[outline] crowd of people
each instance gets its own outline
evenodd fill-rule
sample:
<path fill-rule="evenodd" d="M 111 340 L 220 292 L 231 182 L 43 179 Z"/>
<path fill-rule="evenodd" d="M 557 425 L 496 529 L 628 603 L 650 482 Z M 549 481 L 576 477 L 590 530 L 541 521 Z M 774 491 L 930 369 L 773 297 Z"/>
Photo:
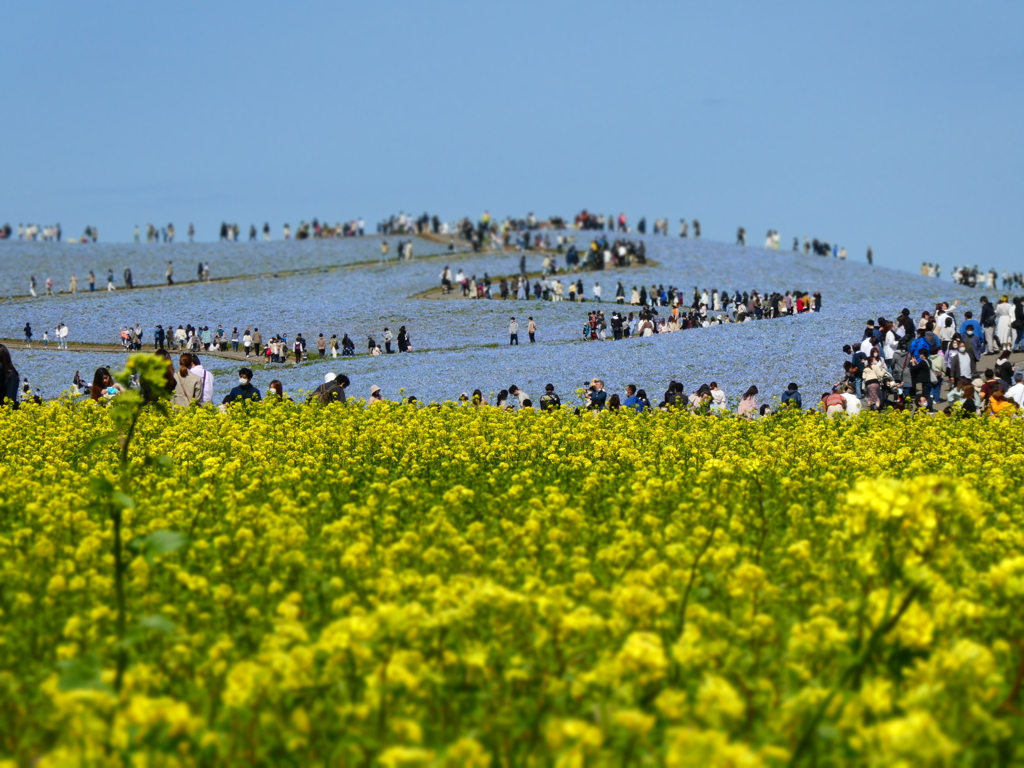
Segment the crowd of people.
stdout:
<path fill-rule="evenodd" d="M 319 358 L 355 356 L 356 346 L 347 333 L 326 336 L 322 331 L 312 342 L 298 332 L 291 340 L 285 333 L 266 336 L 255 326 L 243 328 L 233 327 L 229 333 L 222 325 L 212 329 L 208 326 L 195 326 L 190 323 L 176 326 L 158 324 L 153 331 L 153 347 L 154 351 L 167 350 L 195 353 L 204 352 L 237 353 L 264 363 L 300 363 L 309 359 L 314 352 Z M 412 344 L 410 332 L 402 324 L 394 334 L 389 327 L 383 327 L 380 344 L 372 335 L 367 335 L 367 354 L 374 356 L 386 354 L 412 352 Z M 123 326 L 120 331 L 121 346 L 127 351 L 142 351 L 145 332 L 139 323 L 132 326 Z"/>
<path fill-rule="evenodd" d="M 993 268 L 985 272 L 980 272 L 977 266 L 969 267 L 953 267 L 951 274 L 953 282 L 972 288 L 976 287 L 991 290 L 996 290 L 999 279 L 999 273 Z M 1002 275 L 1002 290 L 1010 290 L 1024 288 L 1024 273 L 1013 273 L 1003 270 Z"/>
<path fill-rule="evenodd" d="M 447 264 L 439 275 L 443 294 L 450 294 L 458 285 L 463 297 L 478 299 L 530 299 L 550 301 L 585 301 L 582 278 L 574 280 L 559 276 L 555 254 L 549 252 L 543 257 L 541 277 L 531 280 L 527 275 L 526 254 L 521 254 L 518 275 L 499 278 L 496 284 L 486 271 L 479 280 L 475 274 L 469 276 L 461 267 L 454 273 Z M 635 242 L 620 239 L 610 243 L 603 235 L 592 240 L 585 252 L 578 251 L 572 241 L 559 236 L 558 253 L 568 243 L 565 253 L 565 272 L 593 271 L 638 266 L 646 263 L 646 245 L 641 241 Z M 594 283 L 593 294 L 598 301 L 601 296 L 600 283 Z"/>
<path fill-rule="evenodd" d="M 844 346 L 843 377 L 830 389 L 807 405 L 830 416 L 857 415 L 865 406 L 871 410 L 895 409 L 931 413 L 943 398 L 959 406 L 945 412 L 966 417 L 979 414 L 1012 415 L 1024 410 L 1024 372 L 1017 371 L 999 334 L 986 341 L 985 326 L 968 311 L 958 324 L 954 305 L 938 304 L 934 313 L 926 312 L 916 322 L 905 308 L 892 322 L 883 318 L 869 321 L 860 342 Z M 751 386 L 732 402 L 716 381 L 701 384 L 688 396 L 682 383 L 672 380 L 661 398 L 650 399 L 645 389 L 628 383 L 621 394 L 609 392 L 600 378 L 588 380 L 575 394 L 579 396 L 578 411 L 661 410 L 686 409 L 694 414 L 727 415 L 748 419 L 764 417 L 779 409 L 804 409 L 805 403 L 798 383 L 792 383 L 771 403 L 758 404 L 759 388 Z M 254 382 L 255 371 L 244 366 L 227 394 L 217 399 L 214 375 L 204 368 L 197 352 L 179 348 L 176 361 L 167 348 L 158 345 L 154 352 L 168 362 L 167 390 L 176 406 L 216 404 L 226 406 L 237 401 L 290 400 L 279 379 L 268 382 L 266 396 Z M 560 409 L 563 401 L 550 383 L 536 401 L 515 384 L 494 395 L 494 407 L 505 410 Z M 21 379 L 8 348 L 0 344 L 0 402 L 41 401 L 40 395 Z M 113 399 L 124 390 L 105 366 L 96 370 L 90 383 L 76 372 L 73 381 L 78 391 L 101 403 Z M 348 376 L 331 372 L 306 398 L 323 403 L 348 402 Z M 454 403 L 468 407 L 492 407 L 481 390 L 459 394 Z M 387 402 L 379 386 L 369 387 L 368 407 Z M 306 343 L 299 334 L 294 342 L 297 362 L 302 359 Z M 991 366 L 981 371 L 981 356 L 987 354 L 999 355 Z M 510 343 L 517 343 L 518 326 L 512 317 Z M 321 333 L 316 344 L 323 358 L 327 344 Z M 409 339 L 402 338 L 400 329 L 399 352 Z M 530 318 L 530 335 L 537 329 Z M 415 396 L 402 399 L 414 404 Z"/>
<path fill-rule="evenodd" d="M 607 319 L 603 310 L 590 311 L 582 329 L 582 335 L 585 340 L 609 340 L 618 340 L 731 323 L 741 323 L 820 311 L 822 295 L 818 291 L 812 295 L 802 290 L 788 291 L 784 294 L 773 292 L 763 296 L 757 291 L 729 293 L 694 289 L 693 299 L 687 308 L 685 300 L 677 288 L 666 289 L 662 286 L 651 286 L 651 290 L 633 288 L 630 305 L 640 305 L 639 311 L 626 313 L 613 309 Z M 616 288 L 616 303 L 625 304 L 624 290 L 621 281 Z M 595 301 L 601 302 L 600 286 L 595 283 Z M 658 311 L 658 307 L 671 308 L 662 315 Z"/>
<path fill-rule="evenodd" d="M 63 233 L 62 226 L 58 223 L 53 225 L 23 224 L 19 223 L 16 232 L 17 239 L 22 241 L 37 242 L 61 242 Z M 97 226 L 87 225 L 79 238 L 68 238 L 67 242 L 82 243 L 97 242 L 99 236 Z M 6 240 L 15 238 L 15 231 L 10 224 L 0 225 L 0 240 Z"/>
<path fill-rule="evenodd" d="M 956 312 L 957 304 L 938 304 L 933 312 L 925 311 L 916 321 L 905 308 L 893 321 L 882 317 L 868 321 L 861 340 L 844 346 L 843 376 L 829 395 L 851 393 L 864 398 L 872 410 L 912 407 L 932 411 L 939 402 L 958 402 L 967 413 L 1002 413 L 1024 408 L 1024 376 L 1010 360 L 1013 351 L 1024 351 L 1024 302 L 1017 297 L 1012 304 L 1005 295 L 995 306 L 983 296 L 980 319 L 967 310 L 960 321 Z M 990 367 L 981 367 L 984 354 L 997 357 Z"/>

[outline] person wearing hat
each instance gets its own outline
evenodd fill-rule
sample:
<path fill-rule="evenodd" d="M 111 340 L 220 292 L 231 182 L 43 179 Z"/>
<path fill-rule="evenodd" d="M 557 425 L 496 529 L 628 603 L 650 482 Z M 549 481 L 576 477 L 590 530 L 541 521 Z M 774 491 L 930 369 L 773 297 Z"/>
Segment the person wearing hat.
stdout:
<path fill-rule="evenodd" d="M 224 399 L 222 403 L 227 404 L 238 401 L 259 401 L 262 399 L 260 391 L 250 383 L 253 377 L 252 369 L 242 367 L 239 371 L 239 376 L 238 385 L 234 387 Z"/>
<path fill-rule="evenodd" d="M 370 387 L 370 397 L 368 405 L 372 406 L 384 403 L 385 402 L 381 395 L 381 391 L 380 386 L 374 385 Z"/>
<path fill-rule="evenodd" d="M 307 399 L 308 402 L 317 399 L 323 401 L 323 396 L 333 385 L 336 378 L 337 374 L 333 372 L 327 372 L 324 377 L 324 383 L 316 387 Z"/>
<path fill-rule="evenodd" d="M 347 401 L 346 388 L 351 382 L 345 374 L 339 374 L 335 375 L 331 374 L 333 378 L 329 385 L 325 383 L 325 388 L 319 395 L 319 399 L 321 403 L 328 404 L 334 402 L 345 404 Z"/>

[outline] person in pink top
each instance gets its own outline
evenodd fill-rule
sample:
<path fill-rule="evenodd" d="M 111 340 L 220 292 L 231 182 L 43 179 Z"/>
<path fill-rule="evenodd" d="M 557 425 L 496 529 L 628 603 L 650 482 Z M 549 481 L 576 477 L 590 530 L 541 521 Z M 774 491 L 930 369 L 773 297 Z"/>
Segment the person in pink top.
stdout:
<path fill-rule="evenodd" d="M 755 417 L 757 410 L 756 395 L 758 394 L 758 390 L 756 386 L 752 386 L 743 394 L 737 410 L 737 416 L 741 418 L 752 419 Z"/>

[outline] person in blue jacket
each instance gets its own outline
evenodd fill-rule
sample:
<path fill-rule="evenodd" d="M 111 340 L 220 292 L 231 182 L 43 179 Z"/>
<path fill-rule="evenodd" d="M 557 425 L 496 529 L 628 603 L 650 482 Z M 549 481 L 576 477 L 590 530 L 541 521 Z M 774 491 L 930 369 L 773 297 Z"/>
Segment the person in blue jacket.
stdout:
<path fill-rule="evenodd" d="M 983 328 L 981 322 L 973 318 L 973 314 L 970 310 L 965 313 L 965 318 L 959 328 L 959 332 L 961 335 L 965 335 L 968 328 L 973 328 L 974 334 L 979 337 L 982 337 L 983 333 Z"/>
<path fill-rule="evenodd" d="M 911 357 L 914 358 L 922 355 L 926 355 L 931 352 L 932 346 L 926 337 L 926 329 L 917 329 L 917 337 L 910 343 L 908 351 Z"/>
<path fill-rule="evenodd" d="M 798 390 L 798 384 L 790 382 L 786 391 L 782 393 L 780 400 L 783 405 L 792 404 L 798 410 L 802 409 L 802 397 Z"/>
<path fill-rule="evenodd" d="M 238 385 L 234 387 L 224 399 L 222 403 L 227 404 L 238 401 L 258 401 L 262 400 L 260 390 L 251 384 L 253 373 L 251 369 L 247 368 L 240 368 L 239 375 Z"/>

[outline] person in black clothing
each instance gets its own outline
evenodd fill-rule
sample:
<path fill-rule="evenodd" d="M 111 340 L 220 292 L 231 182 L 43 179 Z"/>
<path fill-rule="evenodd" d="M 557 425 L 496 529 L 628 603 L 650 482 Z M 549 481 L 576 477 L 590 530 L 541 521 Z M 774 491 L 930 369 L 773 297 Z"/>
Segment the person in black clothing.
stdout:
<path fill-rule="evenodd" d="M 353 356 L 355 353 L 355 348 L 353 343 L 346 333 L 341 341 L 342 355 L 345 356 Z"/>
<path fill-rule="evenodd" d="M 991 353 L 998 350 L 995 340 L 995 333 L 996 321 L 994 305 L 983 295 L 980 300 L 982 306 L 980 320 L 983 329 L 986 353 Z"/>
<path fill-rule="evenodd" d="M 399 328 L 397 340 L 398 346 L 398 350 L 400 353 L 409 351 L 409 340 L 407 332 L 404 325 Z"/>
<path fill-rule="evenodd" d="M 223 400 L 223 404 L 228 404 L 238 401 L 259 401 L 262 399 L 260 391 L 250 383 L 253 377 L 252 369 L 246 368 L 241 368 L 239 372 L 239 382 Z"/>
<path fill-rule="evenodd" d="M 350 382 L 349 378 L 343 374 L 338 374 L 328 386 L 320 393 L 319 398 L 320 402 L 326 404 L 334 402 L 345 404 L 347 401 L 346 389 Z"/>
<path fill-rule="evenodd" d="M 540 408 L 545 411 L 556 410 L 561 407 L 560 397 L 555 393 L 553 384 L 548 383 L 545 387 L 545 392 L 540 399 Z"/>
<path fill-rule="evenodd" d="M 10 404 L 15 408 L 19 407 L 17 394 L 20 381 L 20 376 L 14 365 L 8 348 L 0 343 L 0 406 Z"/>
<path fill-rule="evenodd" d="M 33 333 L 31 326 L 29 322 L 27 322 L 24 328 L 25 342 L 26 346 L 31 346 L 31 342 Z"/>

